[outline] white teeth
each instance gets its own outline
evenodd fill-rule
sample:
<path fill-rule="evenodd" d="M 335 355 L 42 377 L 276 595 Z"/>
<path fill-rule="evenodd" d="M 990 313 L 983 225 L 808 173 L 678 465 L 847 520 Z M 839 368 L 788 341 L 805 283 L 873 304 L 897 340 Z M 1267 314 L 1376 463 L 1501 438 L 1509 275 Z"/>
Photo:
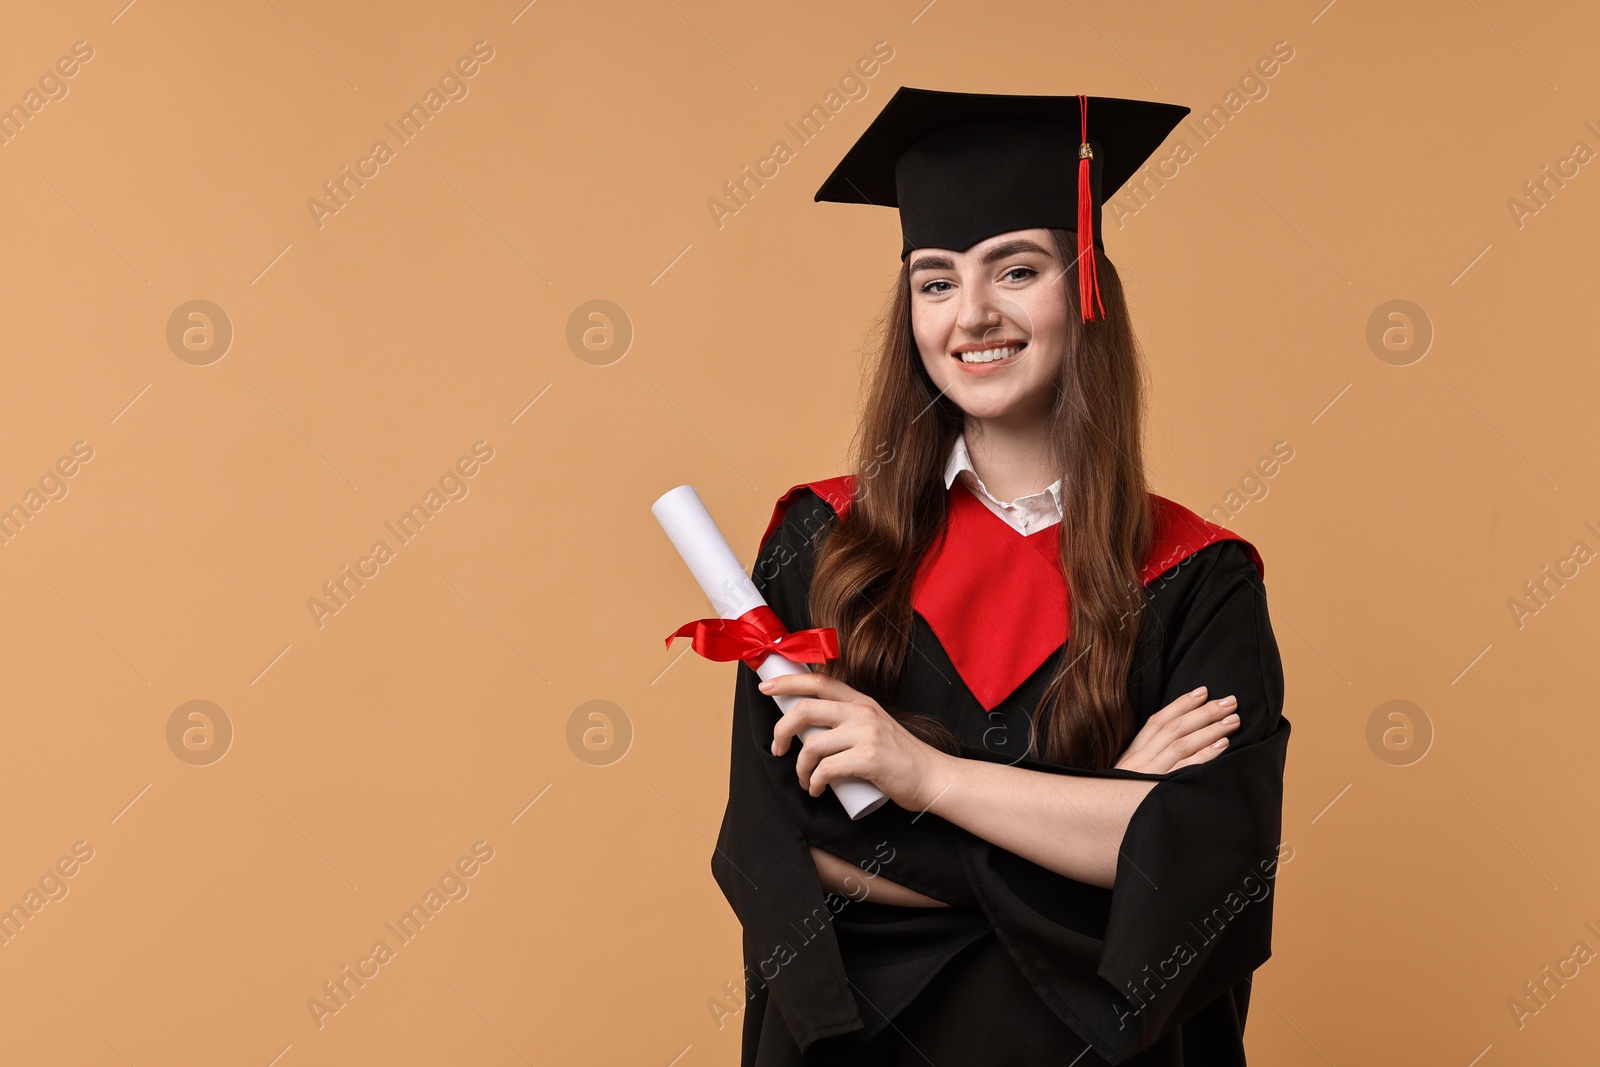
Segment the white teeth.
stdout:
<path fill-rule="evenodd" d="M 983 363 L 992 362 L 1008 358 L 1020 352 L 1024 345 L 1016 345 L 1002 348 L 978 351 L 967 351 L 959 354 L 962 361 L 966 363 Z"/>

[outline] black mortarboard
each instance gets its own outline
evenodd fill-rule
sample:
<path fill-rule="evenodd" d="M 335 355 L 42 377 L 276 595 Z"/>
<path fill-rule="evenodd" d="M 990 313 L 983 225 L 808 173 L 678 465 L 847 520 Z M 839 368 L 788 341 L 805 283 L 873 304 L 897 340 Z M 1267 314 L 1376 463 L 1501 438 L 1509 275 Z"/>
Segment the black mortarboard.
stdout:
<path fill-rule="evenodd" d="M 949 92 L 900 87 L 815 194 L 815 200 L 898 207 L 903 237 L 902 260 L 916 247 L 962 250 L 997 233 L 1040 227 L 1077 230 L 1078 236 L 1083 319 L 1091 319 L 1099 295 L 1090 243 L 1101 248 L 1101 207 L 1146 161 L 1190 109 L 1180 105 L 1108 97 L 1007 95 Z"/>

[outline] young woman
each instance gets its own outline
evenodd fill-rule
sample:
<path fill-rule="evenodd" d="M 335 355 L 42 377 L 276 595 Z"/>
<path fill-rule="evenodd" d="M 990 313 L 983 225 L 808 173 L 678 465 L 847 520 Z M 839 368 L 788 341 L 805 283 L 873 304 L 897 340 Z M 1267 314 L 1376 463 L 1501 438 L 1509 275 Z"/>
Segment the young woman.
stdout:
<path fill-rule="evenodd" d="M 711 869 L 746 930 L 743 1064 L 1244 1064 L 1242 1034 L 1252 971 L 1268 958 L 1288 721 L 1282 715 L 1282 672 L 1253 545 L 1147 489 L 1142 462 L 1142 371 L 1119 278 L 1098 244 L 1101 188 L 1114 192 L 1187 109 L 1099 98 L 974 96 L 901 89 L 817 196 L 847 184 L 849 200 L 900 207 L 904 254 L 857 438 L 854 473 L 795 486 L 777 502 L 751 576 L 787 629 L 834 628 L 842 655 L 814 672 L 761 682 L 747 665 L 738 667 L 729 799 Z M 826 787 L 852 775 L 873 782 L 891 802 L 854 822 Z M 803 698 L 784 716 L 771 698 L 784 693 Z"/>

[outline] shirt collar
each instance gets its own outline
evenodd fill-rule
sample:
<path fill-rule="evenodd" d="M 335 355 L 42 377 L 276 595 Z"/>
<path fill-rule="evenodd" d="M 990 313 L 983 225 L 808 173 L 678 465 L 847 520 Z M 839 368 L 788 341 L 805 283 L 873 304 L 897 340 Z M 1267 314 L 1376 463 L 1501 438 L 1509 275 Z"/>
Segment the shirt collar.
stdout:
<path fill-rule="evenodd" d="M 948 490 L 963 471 L 968 472 L 967 476 L 970 484 L 998 503 L 1005 503 L 997 500 L 983 485 L 972 463 L 963 432 L 957 436 L 948 458 L 944 473 L 944 484 Z M 1063 480 L 1059 478 L 1047 488 L 1057 514 L 1062 515 L 1060 493 Z"/>

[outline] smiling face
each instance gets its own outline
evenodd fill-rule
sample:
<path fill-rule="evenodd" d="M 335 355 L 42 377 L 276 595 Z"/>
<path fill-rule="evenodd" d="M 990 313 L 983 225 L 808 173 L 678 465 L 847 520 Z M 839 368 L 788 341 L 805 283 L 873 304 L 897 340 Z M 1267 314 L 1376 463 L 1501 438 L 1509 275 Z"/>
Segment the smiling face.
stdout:
<path fill-rule="evenodd" d="M 1052 408 L 1069 337 L 1068 305 L 1063 266 L 1050 231 L 1040 228 L 997 234 L 961 252 L 941 249 L 914 249 L 908 256 L 912 330 L 923 364 L 935 385 L 971 418 L 1022 423 L 1043 421 Z"/>

